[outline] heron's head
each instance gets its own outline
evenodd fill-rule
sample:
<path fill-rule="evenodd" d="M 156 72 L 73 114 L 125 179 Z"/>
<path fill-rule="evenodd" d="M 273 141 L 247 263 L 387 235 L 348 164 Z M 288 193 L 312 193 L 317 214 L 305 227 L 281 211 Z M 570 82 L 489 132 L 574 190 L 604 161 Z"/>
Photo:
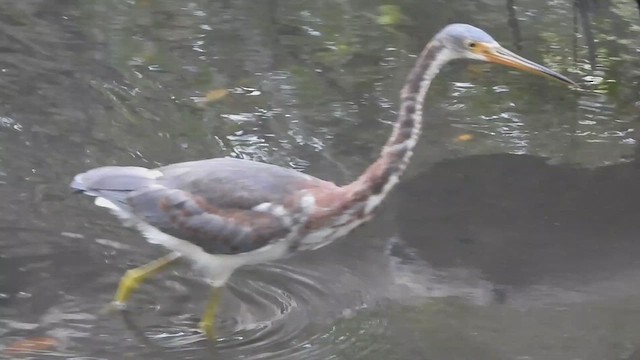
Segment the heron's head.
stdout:
<path fill-rule="evenodd" d="M 574 82 L 560 74 L 515 54 L 505 49 L 488 34 L 481 29 L 465 24 L 450 24 L 440 31 L 436 38 L 443 45 L 450 50 L 450 54 L 455 58 L 463 58 L 472 59 L 495 63 L 514 68 L 519 70 L 550 77 L 573 86 L 577 86 Z"/>

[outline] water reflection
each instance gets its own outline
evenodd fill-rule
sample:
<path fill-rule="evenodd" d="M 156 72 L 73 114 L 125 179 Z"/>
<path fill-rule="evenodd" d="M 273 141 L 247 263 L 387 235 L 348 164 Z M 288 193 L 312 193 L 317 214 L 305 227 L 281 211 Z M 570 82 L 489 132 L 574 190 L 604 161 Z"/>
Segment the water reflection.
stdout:
<path fill-rule="evenodd" d="M 405 183 L 400 195 L 414 200 L 399 209 L 398 218 L 404 225 L 399 227 L 403 239 L 419 249 L 430 265 L 447 267 L 463 264 L 465 268 L 478 270 L 485 279 L 498 284 L 518 287 L 575 276 L 588 280 L 590 276 L 601 277 L 610 272 L 629 271 L 639 264 L 635 257 L 635 238 L 638 230 L 634 216 L 640 211 L 633 200 L 638 191 L 637 181 L 640 176 L 636 163 L 623 164 L 590 170 L 549 165 L 541 159 L 528 156 L 494 155 L 466 158 L 439 164 L 430 171 Z M 429 200 L 433 207 L 415 209 L 421 198 Z"/>

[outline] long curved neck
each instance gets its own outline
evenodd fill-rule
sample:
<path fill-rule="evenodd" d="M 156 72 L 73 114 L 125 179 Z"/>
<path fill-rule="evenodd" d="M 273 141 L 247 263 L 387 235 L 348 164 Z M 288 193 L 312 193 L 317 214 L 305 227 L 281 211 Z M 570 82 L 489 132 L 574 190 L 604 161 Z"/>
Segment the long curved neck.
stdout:
<path fill-rule="evenodd" d="M 450 58 L 449 50 L 438 41 L 434 40 L 425 46 L 407 78 L 401 93 L 399 114 L 391 135 L 377 160 L 365 170 L 358 179 L 348 186 L 353 192 L 353 200 L 367 200 L 366 211 L 372 210 L 395 185 L 408 164 L 414 148 L 421 132 L 422 122 L 422 109 L 425 97 L 432 80 L 443 66 Z M 370 204 L 369 198 L 373 198 Z"/>

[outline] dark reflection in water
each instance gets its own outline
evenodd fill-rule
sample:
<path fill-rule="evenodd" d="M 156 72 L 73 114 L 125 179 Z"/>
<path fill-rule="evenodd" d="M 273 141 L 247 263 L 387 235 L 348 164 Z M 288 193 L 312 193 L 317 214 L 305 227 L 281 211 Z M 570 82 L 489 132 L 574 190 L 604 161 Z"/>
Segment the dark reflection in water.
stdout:
<path fill-rule="evenodd" d="M 404 183 L 399 194 L 404 206 L 397 212 L 401 238 L 421 253 L 421 257 L 436 268 L 453 268 L 461 266 L 478 272 L 482 278 L 496 285 L 519 289 L 539 285 L 578 286 L 584 282 L 608 279 L 640 268 L 640 260 L 636 255 L 640 244 L 637 240 L 640 204 L 635 200 L 640 193 L 640 167 L 634 162 L 593 169 L 562 167 L 547 164 L 543 159 L 529 156 L 507 155 L 490 155 L 453 160 L 436 165 L 431 170 Z M 426 202 L 431 204 L 429 208 L 420 206 Z"/>
<path fill-rule="evenodd" d="M 495 1 L 461 2 L 421 1 L 377 3 L 352 1 L 128 1 L 25 0 L 0 4 L 0 279 L 0 357 L 111 359 L 133 358 L 352 359 L 636 359 L 640 340 L 637 244 L 638 151 L 638 7 L 634 1 Z M 242 157 L 293 168 L 342 183 L 352 180 L 377 154 L 395 117 L 397 93 L 416 54 L 433 32 L 452 21 L 473 23 L 490 31 L 501 43 L 574 78 L 585 90 L 577 93 L 540 79 L 479 64 L 458 63 L 447 68 L 430 93 L 427 109 L 428 122 L 405 182 L 370 225 L 332 246 L 275 264 L 244 269 L 235 275 L 224 298 L 219 341 L 212 347 L 195 329 L 209 290 L 185 264 L 148 282 L 137 294 L 126 317 L 100 315 L 125 270 L 163 254 L 85 199 L 70 196 L 67 185 L 73 174 L 98 165 L 125 164 L 148 166 L 215 156 Z M 24 355 L 16 344 L 30 338 L 50 338 L 48 347 Z"/>

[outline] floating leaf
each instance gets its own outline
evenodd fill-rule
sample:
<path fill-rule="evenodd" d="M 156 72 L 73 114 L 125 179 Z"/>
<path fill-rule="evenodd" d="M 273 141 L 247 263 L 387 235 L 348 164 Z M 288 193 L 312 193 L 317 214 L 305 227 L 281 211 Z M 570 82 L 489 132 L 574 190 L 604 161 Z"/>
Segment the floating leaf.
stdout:
<path fill-rule="evenodd" d="M 59 345 L 59 341 L 54 338 L 48 337 L 39 337 L 28 339 L 20 340 L 8 346 L 4 349 L 4 352 L 11 355 L 26 354 L 48 350 L 54 348 Z"/>
<path fill-rule="evenodd" d="M 204 96 L 192 97 L 191 98 L 197 105 L 203 107 L 210 103 L 218 101 L 230 94 L 230 91 L 227 89 L 215 89 L 217 90 L 212 90 L 206 93 Z"/>
<path fill-rule="evenodd" d="M 204 100 L 204 102 L 214 102 L 219 100 L 225 97 L 230 93 L 227 89 L 217 89 L 215 90 L 210 91 L 205 95 Z"/>
<path fill-rule="evenodd" d="M 474 137 L 474 135 L 470 134 L 462 134 L 458 136 L 455 139 L 456 142 L 466 142 L 472 140 Z"/>

